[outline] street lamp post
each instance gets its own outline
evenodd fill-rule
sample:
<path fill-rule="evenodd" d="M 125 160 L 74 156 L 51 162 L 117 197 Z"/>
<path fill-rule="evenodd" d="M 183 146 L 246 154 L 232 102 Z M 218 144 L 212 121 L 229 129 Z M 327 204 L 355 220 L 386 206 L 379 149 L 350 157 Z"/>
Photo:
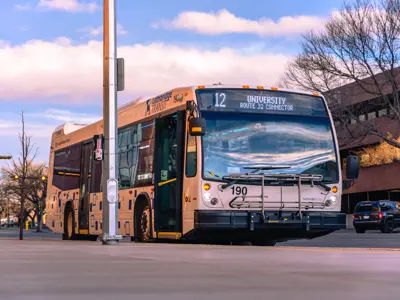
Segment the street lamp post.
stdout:
<path fill-rule="evenodd" d="M 118 234 L 118 192 L 117 169 L 117 109 L 117 60 L 116 37 L 116 9 L 115 0 L 104 0 L 104 6 L 103 65 L 103 117 L 104 139 L 105 145 L 103 168 L 103 177 L 102 181 L 104 205 L 103 212 L 103 227 L 102 242 L 106 245 L 113 245 L 118 244 L 122 236 Z"/>

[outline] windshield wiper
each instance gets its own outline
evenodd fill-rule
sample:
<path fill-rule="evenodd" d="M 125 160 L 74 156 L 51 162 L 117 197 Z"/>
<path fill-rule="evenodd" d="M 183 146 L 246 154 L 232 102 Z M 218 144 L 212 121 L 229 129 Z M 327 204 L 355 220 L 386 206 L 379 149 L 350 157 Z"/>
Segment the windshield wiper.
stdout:
<path fill-rule="evenodd" d="M 253 171 L 248 174 L 253 174 L 261 170 L 268 170 L 283 169 L 287 169 L 292 167 L 290 166 L 283 166 L 285 165 L 278 166 L 274 166 L 268 165 L 270 166 L 266 166 L 244 167 L 244 169 L 254 169 Z M 223 185 L 221 185 L 221 189 L 223 190 L 238 182 L 237 180 L 234 180 L 230 182 Z"/>
<path fill-rule="evenodd" d="M 261 170 L 270 170 L 283 169 L 287 169 L 291 168 L 291 166 L 285 165 L 279 165 L 275 166 L 270 165 L 266 166 L 256 166 L 244 167 L 244 169 L 256 169 L 250 173 L 254 173 Z"/>
<path fill-rule="evenodd" d="M 331 191 L 331 187 L 330 187 L 324 183 L 322 182 L 323 178 L 323 177 L 321 174 L 320 177 L 322 179 L 317 181 L 311 180 L 311 185 L 314 185 L 319 186 L 326 190 L 327 192 Z M 316 175 L 310 174 L 306 174 L 302 173 L 302 175 L 306 176 L 310 176 L 314 177 Z"/>
<path fill-rule="evenodd" d="M 313 184 L 319 186 L 323 188 L 328 192 L 331 191 L 331 187 L 330 187 L 322 182 L 318 181 L 312 183 L 315 183 Z"/>

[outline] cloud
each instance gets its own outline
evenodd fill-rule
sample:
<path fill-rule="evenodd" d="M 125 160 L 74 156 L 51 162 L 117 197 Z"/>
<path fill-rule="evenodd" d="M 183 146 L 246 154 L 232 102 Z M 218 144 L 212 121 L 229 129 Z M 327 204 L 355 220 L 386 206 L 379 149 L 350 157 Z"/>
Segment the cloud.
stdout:
<path fill-rule="evenodd" d="M 289 36 L 301 34 L 310 30 L 320 27 L 321 23 L 324 19 L 314 16 L 286 16 L 282 17 L 277 21 L 270 19 L 266 19 L 252 20 L 238 17 L 227 10 L 223 9 L 216 13 L 212 12 L 208 13 L 191 11 L 183 12 L 177 16 L 173 21 L 163 21 L 153 24 L 153 28 L 179 29 L 193 31 L 201 34 L 210 35 L 230 34 L 235 33 L 255 34 L 261 36 Z"/>
<path fill-rule="evenodd" d="M 86 33 L 84 37 L 97 37 L 102 35 L 103 33 L 103 26 L 100 26 L 95 28 L 91 27 L 88 27 L 80 29 L 79 28 L 78 32 Z M 121 24 L 117 24 L 117 35 L 121 36 L 123 35 L 127 35 L 128 33 L 128 32 Z"/>
<path fill-rule="evenodd" d="M 88 12 L 92 13 L 96 11 L 98 8 L 96 2 L 87 2 L 76 0 L 40 0 L 38 4 L 39 9 L 40 8 L 44 8 L 53 10 L 57 10 L 73 12 Z"/>
<path fill-rule="evenodd" d="M 159 43 L 154 43 L 146 45 L 140 44 L 118 47 L 118 57 L 124 57 L 126 74 L 125 91 L 119 93 L 119 98 L 132 100 L 142 95 L 153 95 L 178 86 L 205 84 L 220 82 L 227 84 L 258 84 L 273 85 L 283 73 L 285 64 L 290 57 L 281 54 L 271 53 L 256 53 L 246 54 L 231 48 L 222 48 L 218 50 L 203 50 L 192 47 L 181 47 Z M 53 42 L 38 40 L 33 40 L 15 46 L 5 42 L 0 43 L 0 77 L 2 81 L 0 88 L 0 100 L 49 101 L 60 101 L 61 103 L 76 104 L 98 101 L 102 95 L 102 80 L 103 46 L 101 41 L 89 41 L 85 43 L 75 44 L 67 38 L 62 37 Z"/>
<path fill-rule="evenodd" d="M 26 130 L 26 134 L 32 137 L 33 153 L 38 148 L 36 163 L 40 162 L 44 162 L 48 163 L 49 152 L 50 148 L 51 136 L 56 126 L 51 124 L 47 124 L 44 122 L 30 120 L 26 119 L 25 122 Z M 20 119 L 10 119 L 7 115 L 7 119 L 5 119 L 0 117 L 0 135 L 2 143 L 0 154 L 12 154 L 15 159 L 20 158 L 21 147 L 18 135 L 22 131 Z M 8 160 L 0 160 L 0 168 L 8 165 Z"/>
<path fill-rule="evenodd" d="M 85 113 L 78 113 L 67 110 L 48 108 L 44 112 L 40 113 L 27 113 L 26 116 L 29 117 L 36 117 L 42 119 L 47 119 L 57 121 L 57 124 L 65 123 L 86 124 L 91 124 L 100 120 L 103 116 L 99 116 Z"/>
<path fill-rule="evenodd" d="M 28 4 L 17 4 L 13 7 L 17 10 L 20 11 L 26 11 L 31 9 L 31 5 L 27 3 Z"/>
<path fill-rule="evenodd" d="M 26 132 L 27 135 L 31 135 L 37 138 L 49 138 L 54 130 L 55 126 L 51 124 L 42 123 L 33 121 L 25 120 Z M 22 125 L 20 120 L 0 119 L 0 136 L 13 136 L 17 138 L 22 129 Z"/>
<path fill-rule="evenodd" d="M 56 127 L 63 123 L 69 122 L 79 124 L 91 124 L 101 119 L 103 117 L 97 115 L 78 112 L 78 113 L 72 111 L 59 109 L 49 108 L 42 112 L 36 113 L 25 112 L 25 128 L 27 136 L 32 136 L 32 141 L 34 149 L 39 148 L 38 153 L 37 162 L 42 161 L 47 163 L 48 159 L 51 137 Z M 19 114 L 8 112 L 2 112 L 0 115 L 0 136 L 3 142 L 0 152 L 7 154 L 12 153 L 17 158 L 21 150 L 18 138 L 18 133 L 21 133 L 22 126 Z M 0 167 L 4 165 L 0 160 Z"/>

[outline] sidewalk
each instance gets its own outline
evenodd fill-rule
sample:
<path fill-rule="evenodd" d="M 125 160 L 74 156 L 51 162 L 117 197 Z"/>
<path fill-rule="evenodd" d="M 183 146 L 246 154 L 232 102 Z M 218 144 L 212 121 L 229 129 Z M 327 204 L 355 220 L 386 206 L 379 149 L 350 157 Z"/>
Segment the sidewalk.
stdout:
<path fill-rule="evenodd" d="M 47 238 L 45 239 L 52 238 L 57 238 L 57 239 L 61 238 L 61 234 L 56 234 L 49 230 L 50 229 L 44 228 L 41 232 L 37 232 L 36 228 L 33 229 L 31 228 L 28 229 L 23 231 L 24 239 L 41 238 L 39 239 Z M 19 227 L 2 227 L 0 230 L 0 238 L 19 238 Z"/>

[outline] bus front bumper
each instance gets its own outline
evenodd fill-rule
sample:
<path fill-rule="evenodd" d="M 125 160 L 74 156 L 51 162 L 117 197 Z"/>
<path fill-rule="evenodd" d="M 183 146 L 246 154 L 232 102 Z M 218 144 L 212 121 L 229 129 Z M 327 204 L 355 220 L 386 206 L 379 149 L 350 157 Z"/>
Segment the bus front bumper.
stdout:
<path fill-rule="evenodd" d="M 334 212 L 312 212 L 304 211 L 301 213 L 294 211 L 265 211 L 263 219 L 261 211 L 215 211 L 199 210 L 195 212 L 195 229 L 202 230 L 233 230 L 237 229 L 253 231 L 262 230 L 287 230 L 324 231 L 332 231 L 346 228 L 346 214 Z"/>

